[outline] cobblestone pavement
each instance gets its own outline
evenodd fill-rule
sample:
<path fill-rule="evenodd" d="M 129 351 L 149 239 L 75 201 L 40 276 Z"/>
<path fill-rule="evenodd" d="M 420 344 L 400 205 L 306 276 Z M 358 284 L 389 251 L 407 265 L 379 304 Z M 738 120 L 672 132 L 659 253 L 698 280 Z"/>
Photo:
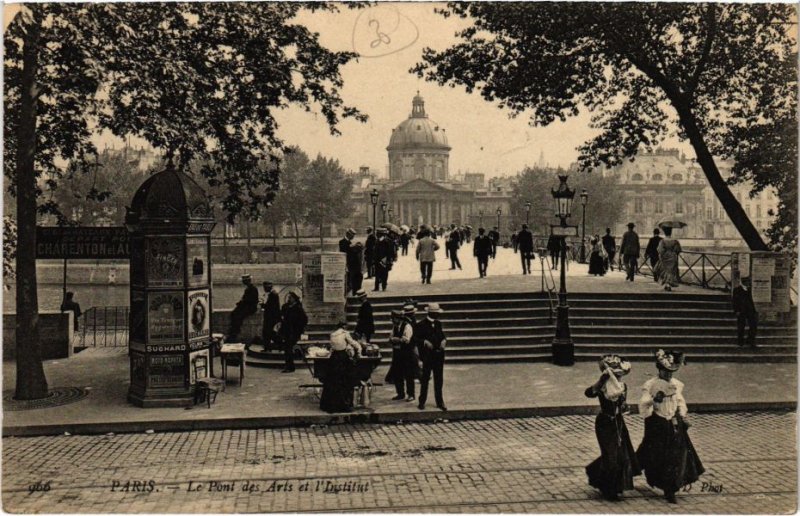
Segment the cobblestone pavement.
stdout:
<path fill-rule="evenodd" d="M 3 508 L 10 512 L 288 512 L 301 511 L 428 512 L 590 512 L 790 513 L 796 510 L 796 484 L 795 415 L 787 412 L 694 414 L 691 435 L 707 471 L 689 491 L 680 493 L 678 506 L 669 505 L 638 476 L 635 487 L 620 504 L 603 501 L 587 484 L 583 467 L 598 455 L 593 416 L 580 416 L 388 425 L 353 425 L 265 430 L 22 438 L 3 439 Z M 628 423 L 635 446 L 642 438 L 642 419 L 631 415 Z"/>

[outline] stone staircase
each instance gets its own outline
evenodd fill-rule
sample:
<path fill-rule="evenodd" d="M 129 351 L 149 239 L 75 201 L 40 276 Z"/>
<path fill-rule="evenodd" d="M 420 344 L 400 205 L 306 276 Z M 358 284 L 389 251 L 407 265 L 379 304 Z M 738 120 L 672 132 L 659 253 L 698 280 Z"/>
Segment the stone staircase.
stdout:
<path fill-rule="evenodd" d="M 569 294 L 570 325 L 577 361 L 594 361 L 603 353 L 619 353 L 633 360 L 650 360 L 655 349 L 662 347 L 686 351 L 689 361 L 732 361 L 795 362 L 797 353 L 797 330 L 796 317 L 786 324 L 760 324 L 757 342 L 758 349 L 740 348 L 736 343 L 736 323 L 727 294 L 672 293 L 620 294 L 581 293 Z M 447 363 L 546 362 L 551 360 L 551 345 L 554 332 L 554 318 L 550 318 L 550 301 L 545 293 L 486 293 L 419 296 L 420 308 L 431 302 L 438 302 L 444 310 L 441 317 L 448 340 Z M 382 297 L 371 300 L 375 312 L 376 332 L 372 340 L 380 345 L 386 359 L 392 354 L 387 342 L 391 328 L 390 311 L 401 307 L 404 297 Z M 276 352 L 250 351 L 248 365 L 265 367 L 282 365 L 281 355 Z M 331 328 L 310 328 L 308 344 L 324 342 Z M 347 318 L 352 328 L 355 324 L 358 306 L 355 300 L 348 300 Z M 422 309 L 417 318 L 425 316 Z"/>

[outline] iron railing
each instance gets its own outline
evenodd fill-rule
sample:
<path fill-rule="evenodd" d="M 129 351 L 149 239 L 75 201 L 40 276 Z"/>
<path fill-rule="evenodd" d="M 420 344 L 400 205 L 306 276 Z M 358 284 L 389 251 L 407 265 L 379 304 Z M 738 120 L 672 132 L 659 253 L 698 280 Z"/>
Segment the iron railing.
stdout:
<path fill-rule="evenodd" d="M 74 331 L 73 344 L 77 347 L 120 347 L 128 345 L 129 325 L 130 310 L 128 306 L 110 306 L 108 307 L 92 307 L 82 314 L 78 321 L 78 330 Z"/>
<path fill-rule="evenodd" d="M 731 267 L 732 258 L 730 254 L 683 251 L 678 256 L 678 263 L 679 279 L 682 284 L 700 286 L 704 288 L 728 291 L 732 290 Z M 638 272 L 645 276 L 653 276 L 653 269 L 647 258 L 641 260 L 638 266 Z"/>

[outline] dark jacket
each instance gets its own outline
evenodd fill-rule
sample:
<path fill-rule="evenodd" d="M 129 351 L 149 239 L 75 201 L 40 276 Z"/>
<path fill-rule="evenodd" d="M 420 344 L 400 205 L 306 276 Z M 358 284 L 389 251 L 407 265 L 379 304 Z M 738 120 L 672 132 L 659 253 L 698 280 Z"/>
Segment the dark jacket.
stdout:
<path fill-rule="evenodd" d="M 551 234 L 548 239 L 547 246 L 548 251 L 553 252 L 559 252 L 561 248 L 560 239 L 557 237 Z"/>
<path fill-rule="evenodd" d="M 474 243 L 473 254 L 477 257 L 487 257 L 491 255 L 493 246 L 492 240 L 486 235 L 479 235 L 475 238 Z"/>
<path fill-rule="evenodd" d="M 267 295 L 266 301 L 261 304 L 264 311 L 264 325 L 271 329 L 274 325 L 280 321 L 281 317 L 281 310 L 279 296 L 273 289 Z"/>
<path fill-rule="evenodd" d="M 757 311 L 756 311 L 752 297 L 752 293 L 750 289 L 746 290 L 740 285 L 733 289 L 732 294 L 732 303 L 734 311 L 743 315 L 750 316 L 756 315 Z"/>
<path fill-rule="evenodd" d="M 373 307 L 369 301 L 366 301 L 359 307 L 357 323 L 354 331 L 370 338 L 375 332 L 375 328 L 373 311 Z"/>
<path fill-rule="evenodd" d="M 442 341 L 446 339 L 445 335 L 442 328 L 442 324 L 440 320 L 432 321 L 426 317 L 415 325 L 414 330 L 415 340 L 419 348 L 421 356 L 423 359 L 432 352 L 443 353 L 444 351 L 441 346 Z M 430 350 L 423 344 L 427 339 L 434 347 Z"/>
<path fill-rule="evenodd" d="M 307 316 L 303 308 L 302 303 L 297 303 L 293 304 L 285 303 L 281 309 L 281 324 L 279 334 L 285 341 L 294 343 L 298 341 L 301 335 L 304 333 L 308 320 Z"/>
<path fill-rule="evenodd" d="M 607 253 L 611 254 L 616 252 L 616 245 L 615 238 L 611 235 L 607 234 L 602 237 L 602 244 Z"/>
<path fill-rule="evenodd" d="M 461 236 L 457 230 L 451 231 L 447 244 L 448 249 L 459 249 L 461 242 Z"/>
<path fill-rule="evenodd" d="M 641 252 L 639 238 L 638 234 L 632 230 L 628 230 L 623 236 L 620 251 L 623 256 L 639 256 Z"/>
<path fill-rule="evenodd" d="M 385 266 L 390 266 L 393 262 L 396 255 L 396 251 L 394 243 L 388 238 L 384 238 L 383 240 L 378 240 L 376 244 L 374 259 L 376 263 L 385 262 Z"/>
<path fill-rule="evenodd" d="M 248 314 L 249 315 L 257 312 L 259 305 L 259 296 L 258 289 L 252 284 L 247 285 L 242 297 L 237 303 L 236 307 L 241 312 Z"/>
<path fill-rule="evenodd" d="M 530 230 L 524 229 L 518 233 L 517 237 L 517 241 L 518 249 L 522 252 L 534 252 L 533 236 Z"/>
<path fill-rule="evenodd" d="M 350 247 L 347 252 L 346 257 L 346 267 L 348 271 L 357 273 L 361 271 L 361 266 L 363 259 L 363 247 L 359 244 L 355 244 Z"/>
<path fill-rule="evenodd" d="M 490 238 L 492 242 L 496 244 L 499 243 L 500 238 L 500 234 L 499 232 L 494 230 L 490 230 L 488 233 L 488 237 Z"/>
<path fill-rule="evenodd" d="M 367 236 L 365 243 L 364 256 L 368 259 L 372 258 L 374 255 L 377 240 L 374 234 L 371 234 Z"/>
<path fill-rule="evenodd" d="M 653 261 L 657 261 L 659 257 L 657 249 L 662 237 L 658 236 L 654 236 L 649 239 L 648 244 L 645 251 L 645 255 Z"/>

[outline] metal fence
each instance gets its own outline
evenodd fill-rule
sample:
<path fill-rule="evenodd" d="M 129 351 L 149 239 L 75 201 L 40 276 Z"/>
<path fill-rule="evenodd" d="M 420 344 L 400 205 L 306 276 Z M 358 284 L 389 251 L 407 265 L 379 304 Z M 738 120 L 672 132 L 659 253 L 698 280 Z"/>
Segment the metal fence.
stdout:
<path fill-rule="evenodd" d="M 78 321 L 78 329 L 74 332 L 73 343 L 74 347 L 120 347 L 128 345 L 129 325 L 130 310 L 128 306 L 111 306 L 109 307 L 92 307 L 82 314 Z"/>
<path fill-rule="evenodd" d="M 678 268 L 681 284 L 700 286 L 704 288 L 730 291 L 732 287 L 731 272 L 731 254 L 711 253 L 688 251 L 683 251 L 678 256 Z M 652 277 L 654 272 L 648 259 L 643 259 L 639 265 L 638 272 L 643 275 Z"/>

